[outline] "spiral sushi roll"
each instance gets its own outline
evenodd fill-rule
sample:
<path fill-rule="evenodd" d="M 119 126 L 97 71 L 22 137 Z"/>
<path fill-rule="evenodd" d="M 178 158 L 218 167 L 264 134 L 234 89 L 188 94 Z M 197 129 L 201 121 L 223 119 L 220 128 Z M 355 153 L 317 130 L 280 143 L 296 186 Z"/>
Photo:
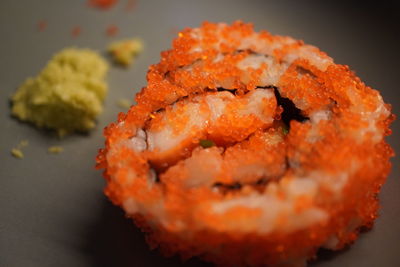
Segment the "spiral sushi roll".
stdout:
<path fill-rule="evenodd" d="M 378 91 L 366 86 L 347 66 L 335 64 L 331 58 L 314 47 L 288 37 L 274 36 L 265 31 L 255 32 L 250 24 L 236 22 L 231 25 L 220 23 L 205 23 L 199 28 L 183 30 L 173 42 L 173 48 L 162 53 L 160 63 L 150 66 L 147 76 L 148 84 L 136 97 L 137 104 L 125 114 L 119 113 L 118 121 L 105 128 L 106 145 L 97 156 L 97 167 L 103 169 L 107 184 L 105 193 L 113 203 L 122 207 L 147 234 L 148 242 L 153 249 L 157 247 L 167 256 L 178 254 L 184 259 L 196 256 L 223 266 L 304 266 L 309 259 L 314 258 L 319 248 L 337 250 L 355 241 L 361 229 L 371 227 L 377 215 L 378 205 L 377 195 L 390 169 L 389 159 L 394 153 L 383 138 L 390 133 L 389 125 L 394 118 L 389 105 L 384 103 Z"/>

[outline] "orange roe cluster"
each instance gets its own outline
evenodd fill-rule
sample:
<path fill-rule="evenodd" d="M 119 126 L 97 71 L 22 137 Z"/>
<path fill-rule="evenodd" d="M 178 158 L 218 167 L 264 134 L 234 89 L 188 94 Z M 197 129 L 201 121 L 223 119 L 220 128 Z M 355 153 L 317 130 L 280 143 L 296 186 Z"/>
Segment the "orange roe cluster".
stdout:
<path fill-rule="evenodd" d="M 105 10 L 109 9 L 115 5 L 118 1 L 116 0 L 88 0 L 88 4 L 89 6 Z"/>
<path fill-rule="evenodd" d="M 48 25 L 47 21 L 45 20 L 39 20 L 37 24 L 37 30 L 40 32 L 42 32 L 46 30 Z"/>
<path fill-rule="evenodd" d="M 110 37 L 112 37 L 118 34 L 119 30 L 118 26 L 112 24 L 110 25 L 106 28 L 106 35 Z"/>
<path fill-rule="evenodd" d="M 81 33 L 82 32 L 82 28 L 79 26 L 74 26 L 71 30 L 71 36 L 74 38 L 78 37 Z"/>
<path fill-rule="evenodd" d="M 391 168 L 389 159 L 395 154 L 383 138 L 391 133 L 389 126 L 394 119 L 390 105 L 384 103 L 379 92 L 365 85 L 347 66 L 335 64 L 331 58 L 317 48 L 285 36 L 275 36 L 265 31 L 255 32 L 252 25 L 238 21 L 231 24 L 205 22 L 200 28 L 184 29 L 173 42 L 171 50 L 162 52 L 160 63 L 150 66 L 147 76 L 148 84 L 136 96 L 136 104 L 126 114 L 120 113 L 117 121 L 104 128 L 106 143 L 97 156 L 97 168 L 104 169 L 104 176 L 107 182 L 105 193 L 114 204 L 121 206 L 137 225 L 145 231 L 150 248 L 159 248 L 166 257 L 178 254 L 184 259 L 197 256 L 220 265 L 233 266 L 303 266 L 309 259 L 314 259 L 319 248 L 338 250 L 355 241 L 361 229 L 371 228 L 378 214 L 379 204 L 377 196 Z M 267 90 L 275 97 L 267 99 L 258 106 L 245 98 L 258 90 Z M 216 100 L 222 93 L 232 94 L 233 101 Z M 270 118 L 272 122 L 260 122 L 260 116 Z M 209 141 L 207 147 L 201 146 L 201 140 Z M 238 113 L 242 106 L 249 113 Z M 161 140 L 161 146 L 157 146 L 155 140 Z M 195 119 L 208 118 L 200 122 Z"/>

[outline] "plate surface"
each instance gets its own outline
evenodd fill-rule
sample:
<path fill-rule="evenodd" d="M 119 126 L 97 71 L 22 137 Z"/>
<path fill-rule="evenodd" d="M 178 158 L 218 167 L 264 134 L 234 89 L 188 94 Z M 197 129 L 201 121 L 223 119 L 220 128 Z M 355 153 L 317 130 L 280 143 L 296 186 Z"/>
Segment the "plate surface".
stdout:
<path fill-rule="evenodd" d="M 94 169 L 94 159 L 98 148 L 103 146 L 102 128 L 116 119 L 117 113 L 124 110 L 115 105 L 119 98 L 132 97 L 145 83 L 145 76 L 148 66 L 159 61 L 159 52 L 170 47 L 170 43 L 179 30 L 185 27 L 197 27 L 203 20 L 232 22 L 237 19 L 254 23 L 257 30 L 265 29 L 275 34 L 289 35 L 317 46 L 334 58 L 337 63 L 350 65 L 367 85 L 380 90 L 386 102 L 393 103 L 394 114 L 400 114 L 399 106 L 400 100 L 398 84 L 399 32 L 394 15 L 399 11 L 398 5 L 390 2 L 382 4 L 341 4 L 325 1 L 160 1 L 137 1 L 132 11 L 124 9 L 128 1 L 121 0 L 113 9 L 105 11 L 89 8 L 84 1 L 43 0 L 39 1 L 27 1 L 1 0 L 0 5 L 0 123 L 2 127 L 0 138 L 0 266 L 211 266 L 195 259 L 182 265 L 177 258 L 165 259 L 147 247 L 143 236 L 123 214 L 121 210 L 109 203 L 102 193 L 104 182 L 100 172 Z M 103 51 L 111 40 L 139 36 L 145 41 L 145 49 L 131 69 L 112 68 L 109 74 L 110 91 L 105 104 L 105 112 L 100 116 L 97 128 L 88 135 L 74 135 L 60 141 L 48 133 L 19 122 L 10 116 L 9 97 L 27 77 L 36 75 L 54 53 L 67 46 L 87 47 Z M 400 231 L 400 204 L 399 157 L 392 158 L 393 168 L 380 196 L 382 207 L 379 217 L 373 230 L 363 234 L 357 242 L 347 250 L 323 257 L 312 266 L 398 266 Z M 11 157 L 10 150 L 24 139 L 29 140 L 29 146 L 24 149 L 25 158 L 21 160 Z M 387 139 L 396 151 L 400 151 L 399 124 L 397 120 L 392 127 L 394 134 Z M 58 155 L 47 155 L 47 147 L 58 144 L 64 147 L 64 152 Z M 111 25 L 116 25 L 120 29 L 116 37 L 108 37 L 104 31 Z M 73 27 L 80 27 L 81 33 L 76 37 L 70 36 Z M 38 31 L 38 23 L 43 20 L 48 26 L 42 31 Z"/>

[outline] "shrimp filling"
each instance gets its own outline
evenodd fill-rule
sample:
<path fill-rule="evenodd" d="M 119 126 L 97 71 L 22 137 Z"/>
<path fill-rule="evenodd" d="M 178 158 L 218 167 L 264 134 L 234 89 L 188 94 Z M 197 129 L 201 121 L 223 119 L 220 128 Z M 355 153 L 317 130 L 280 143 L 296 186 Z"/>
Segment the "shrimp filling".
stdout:
<path fill-rule="evenodd" d="M 241 189 L 243 185 L 250 185 L 261 190 L 265 187 L 268 181 L 278 179 L 284 175 L 287 168 L 286 146 L 284 142 L 285 137 L 288 133 L 291 120 L 303 121 L 308 120 L 294 104 L 289 99 L 281 97 L 276 87 L 271 87 L 258 88 L 243 95 L 237 95 L 235 91 L 221 89 L 216 92 L 212 91 L 205 94 L 179 100 L 172 105 L 153 114 L 146 125 L 145 130 L 140 130 L 132 140 L 142 152 L 146 146 L 150 164 L 157 174 L 160 181 L 166 182 L 170 179 L 176 179 L 182 172 L 188 174 L 180 181 L 189 187 L 209 186 L 223 193 L 236 191 Z"/>

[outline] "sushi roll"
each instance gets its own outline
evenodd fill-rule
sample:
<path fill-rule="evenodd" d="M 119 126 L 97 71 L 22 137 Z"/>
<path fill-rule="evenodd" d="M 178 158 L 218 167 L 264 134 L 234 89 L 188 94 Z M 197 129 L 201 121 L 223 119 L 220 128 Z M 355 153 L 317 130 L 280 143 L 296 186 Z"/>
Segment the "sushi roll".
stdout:
<path fill-rule="evenodd" d="M 161 53 L 160 63 L 150 66 L 147 76 L 148 84 L 136 96 L 136 103 L 126 114 L 120 113 L 117 121 L 104 129 L 106 143 L 97 156 L 97 168 L 103 169 L 107 183 L 105 193 L 115 205 L 121 206 L 140 228 L 147 233 L 147 239 L 151 248 L 158 248 L 165 256 L 180 255 L 184 260 L 195 256 L 222 266 L 305 266 L 320 248 L 338 250 L 355 241 L 361 229 L 372 228 L 379 206 L 377 195 L 390 170 L 389 158 L 393 156 L 393 151 L 383 138 L 391 133 L 389 127 L 394 118 L 390 105 L 384 103 L 379 92 L 365 85 L 347 66 L 335 64 L 329 56 L 315 47 L 289 37 L 275 36 L 265 31 L 255 32 L 252 25 L 238 21 L 230 25 L 222 23 L 205 23 L 199 28 L 182 30 L 173 42 L 172 49 Z"/>

